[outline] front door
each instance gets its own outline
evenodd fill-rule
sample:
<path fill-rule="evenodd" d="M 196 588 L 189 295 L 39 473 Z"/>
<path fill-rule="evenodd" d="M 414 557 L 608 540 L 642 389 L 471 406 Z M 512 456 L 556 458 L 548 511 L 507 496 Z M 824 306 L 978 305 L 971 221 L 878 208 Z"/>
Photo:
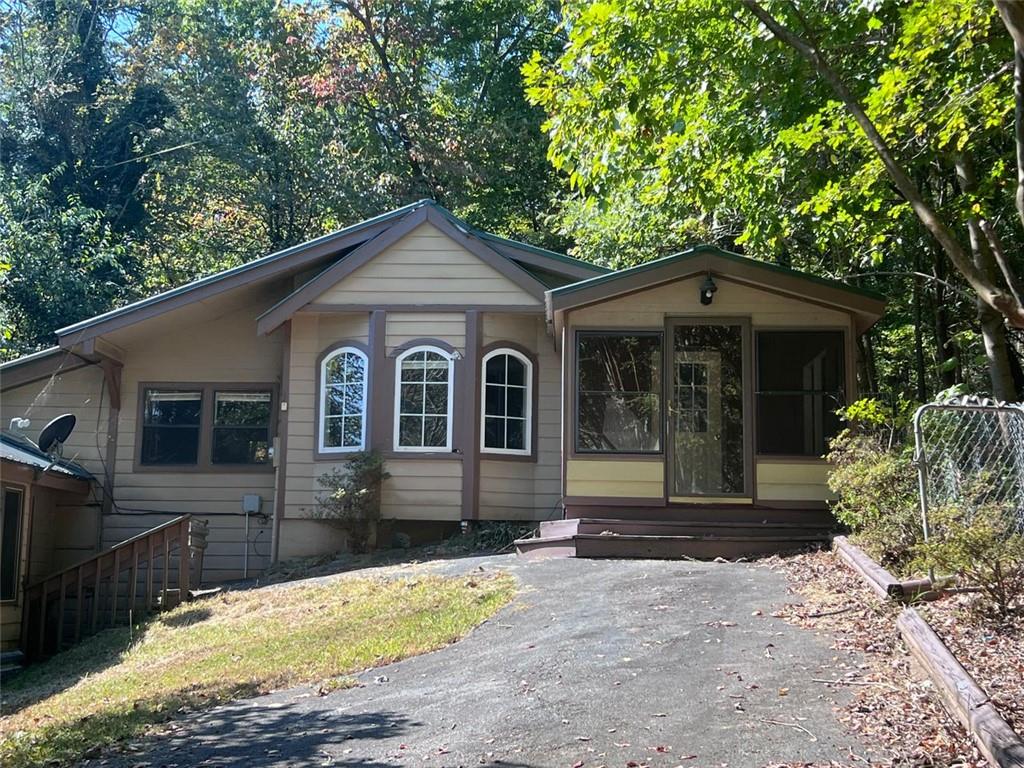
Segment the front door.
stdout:
<path fill-rule="evenodd" d="M 745 367 L 746 329 L 741 322 L 714 324 L 681 320 L 670 323 L 670 351 L 671 390 L 669 394 L 670 497 L 748 496 L 747 429 L 745 407 Z"/>

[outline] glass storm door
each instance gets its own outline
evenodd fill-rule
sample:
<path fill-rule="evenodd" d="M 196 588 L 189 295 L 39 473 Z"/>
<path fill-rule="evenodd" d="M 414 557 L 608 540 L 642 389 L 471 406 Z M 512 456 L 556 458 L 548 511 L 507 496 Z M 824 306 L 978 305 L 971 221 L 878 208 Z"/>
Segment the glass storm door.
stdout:
<path fill-rule="evenodd" d="M 743 495 L 746 490 L 746 464 L 744 376 L 744 330 L 741 324 L 689 324 L 683 321 L 673 324 L 671 339 L 670 441 L 672 454 L 670 495 L 675 497 Z"/>

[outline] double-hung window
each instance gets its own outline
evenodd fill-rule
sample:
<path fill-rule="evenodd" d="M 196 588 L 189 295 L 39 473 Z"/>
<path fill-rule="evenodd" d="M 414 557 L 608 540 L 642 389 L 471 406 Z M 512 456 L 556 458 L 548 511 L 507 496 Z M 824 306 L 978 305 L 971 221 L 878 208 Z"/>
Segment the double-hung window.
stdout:
<path fill-rule="evenodd" d="M 421 346 L 404 351 L 396 360 L 396 399 L 394 444 L 397 451 L 452 451 L 452 412 L 453 356 L 437 347 Z"/>
<path fill-rule="evenodd" d="M 481 448 L 483 452 L 500 454 L 529 455 L 531 442 L 532 394 L 533 364 L 527 357 L 513 349 L 496 349 L 483 357 L 482 425 Z"/>
<path fill-rule="evenodd" d="M 368 360 L 366 354 L 354 347 L 343 347 L 332 352 L 322 361 L 320 375 L 321 384 L 320 403 L 319 448 L 322 453 L 362 451 L 366 441 L 367 382 Z"/>
<path fill-rule="evenodd" d="M 271 405 L 271 391 L 231 391 L 217 390 L 214 394 L 214 417 L 212 431 L 211 460 L 213 464 L 263 464 L 269 462 Z"/>
<path fill-rule="evenodd" d="M 197 465 L 200 454 L 201 425 L 203 413 L 203 389 L 191 388 L 186 385 L 179 389 L 161 388 L 145 388 L 142 431 L 141 463 L 145 465 Z"/>
<path fill-rule="evenodd" d="M 141 426 L 137 459 L 140 466 L 187 471 L 245 469 L 271 465 L 273 390 L 269 385 L 232 385 L 183 383 L 166 385 L 143 385 L 141 392 Z"/>

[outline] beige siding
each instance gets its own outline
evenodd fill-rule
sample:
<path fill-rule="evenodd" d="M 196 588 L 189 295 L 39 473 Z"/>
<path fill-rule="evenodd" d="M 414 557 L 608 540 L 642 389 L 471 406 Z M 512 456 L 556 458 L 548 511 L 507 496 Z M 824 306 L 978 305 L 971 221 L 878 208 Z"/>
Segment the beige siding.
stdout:
<path fill-rule="evenodd" d="M 61 535 L 53 554 L 47 556 L 46 568 L 58 568 L 95 552 L 98 541 L 103 489 L 104 464 L 107 452 L 108 398 L 103 381 L 103 372 L 99 366 L 89 365 L 5 391 L 0 396 L 0 422 L 6 427 L 14 417 L 29 418 L 32 423 L 25 433 L 33 439 L 49 421 L 67 412 L 76 415 L 76 427 L 64 447 L 64 456 L 79 463 L 97 478 L 93 493 L 84 498 L 55 495 Z"/>
<path fill-rule="evenodd" d="M 369 313 L 344 313 L 340 314 L 299 314 L 293 318 L 290 354 L 288 425 L 288 474 L 285 496 L 285 518 L 307 518 L 313 514 L 320 489 L 317 479 L 335 465 L 330 462 L 314 462 L 314 451 L 317 439 L 316 410 L 316 398 L 317 360 L 324 351 L 340 342 L 353 341 L 367 344 L 369 331 Z M 286 532 L 282 529 L 280 546 L 293 548 L 298 545 L 290 542 L 286 544 Z M 303 536 L 305 532 L 295 528 L 296 535 Z"/>
<path fill-rule="evenodd" d="M 558 516 L 556 506 L 561 497 L 560 488 L 561 457 L 560 448 L 560 356 L 555 352 L 552 340 L 547 334 L 543 317 L 505 315 L 488 313 L 483 316 L 483 345 L 509 342 L 525 347 L 537 357 L 537 390 L 533 395 L 533 406 L 536 411 L 537 453 L 535 462 L 491 458 L 485 453 L 481 456 L 479 510 L 480 518 L 486 520 L 541 520 Z"/>
<path fill-rule="evenodd" d="M 41 380 L 3 391 L 0 395 L 0 419 L 5 429 L 14 417 L 30 418 L 31 424 L 25 433 L 33 439 L 49 421 L 67 412 L 76 415 L 76 427 L 64 447 L 64 456 L 79 463 L 98 478 L 103 476 L 103 461 L 106 451 L 107 423 L 108 419 L 107 394 L 104 390 L 102 369 L 98 366 L 87 366 L 56 374 L 48 380 Z"/>
<path fill-rule="evenodd" d="M 317 298 L 316 303 L 352 304 L 465 304 L 538 305 L 539 301 L 506 277 L 429 224 L 423 224 Z"/>
<path fill-rule="evenodd" d="M 574 326 L 633 327 L 662 328 L 666 315 L 706 317 L 725 316 L 750 316 L 753 326 L 821 326 L 848 327 L 851 319 L 847 313 L 730 281 L 723 277 L 716 277 L 718 289 L 710 306 L 701 305 L 698 297 L 699 287 L 705 276 L 700 276 L 656 287 L 603 303 L 572 311 L 571 318 Z"/>
<path fill-rule="evenodd" d="M 446 342 L 461 352 L 465 353 L 465 314 L 461 312 L 448 313 L 387 312 L 386 348 L 388 353 L 412 340 L 423 338 L 438 339 Z"/>
<path fill-rule="evenodd" d="M 387 469 L 391 476 L 384 484 L 382 499 L 382 517 L 412 520 L 443 520 L 456 521 L 461 519 L 462 460 L 431 459 L 388 459 Z"/>
<path fill-rule="evenodd" d="M 285 517 L 306 522 L 292 529 L 299 541 L 288 541 L 291 534 L 281 529 L 281 555 L 300 552 L 316 537 L 314 532 L 323 525 L 307 519 L 314 515 L 322 488 L 318 480 L 321 476 L 344 463 L 344 456 L 335 461 L 315 460 L 314 449 L 317 432 L 315 403 L 316 393 L 316 358 L 328 347 L 340 341 L 353 339 L 365 342 L 368 336 L 369 313 L 343 315 L 303 313 L 294 318 L 292 328 L 289 407 L 288 478 L 285 496 Z M 391 476 L 384 488 L 382 515 L 387 518 L 426 520 L 460 520 L 461 513 L 462 461 L 456 460 L 390 457 L 386 467 Z M 439 339 L 462 351 L 465 347 L 465 317 L 463 313 L 388 312 L 386 345 L 389 352 L 407 341 L 422 337 Z M 370 401 L 385 397 L 389 412 L 393 408 L 394 381 L 376 382 L 370 391 Z M 329 547 L 338 543 L 328 536 Z"/>
<path fill-rule="evenodd" d="M 292 518 L 281 520 L 279 558 L 285 560 L 292 558 L 329 554 L 340 551 L 345 547 L 346 537 L 342 531 L 330 525 L 317 520 Z"/>
<path fill-rule="evenodd" d="M 249 301 L 210 320 L 201 309 L 177 311 L 174 332 L 143 336 L 126 346 L 115 484 L 116 511 L 104 520 L 103 543 L 107 547 L 183 513 L 190 513 L 210 522 L 209 545 L 204 557 L 204 581 L 213 582 L 241 577 L 247 549 L 250 575 L 269 564 L 270 529 L 275 483 L 275 472 L 190 472 L 162 471 L 149 468 L 137 470 L 134 465 L 136 448 L 140 382 L 196 383 L 211 382 L 280 384 L 282 334 L 259 338 L 255 329 L 255 318 L 276 298 L 271 293 L 253 295 Z M 251 517 L 248 543 L 245 538 L 245 519 L 241 512 L 241 501 L 244 494 L 260 494 L 265 517 Z"/>
<path fill-rule="evenodd" d="M 484 313 L 482 320 L 482 344 L 486 346 L 494 343 L 507 342 L 518 344 L 536 353 L 540 343 L 544 343 L 553 350 L 553 343 L 546 333 L 543 315 L 515 315 L 495 313 Z"/>
<path fill-rule="evenodd" d="M 822 501 L 835 498 L 827 486 L 829 467 L 828 462 L 789 462 L 759 459 L 757 463 L 757 495 L 760 501 Z"/>
<path fill-rule="evenodd" d="M 482 519 L 542 519 L 550 516 L 560 497 L 560 362 L 540 316 L 504 315 L 487 312 L 483 317 L 483 342 L 510 341 L 532 350 L 539 358 L 539 387 L 534 399 L 538 415 L 538 462 L 481 460 L 480 502 Z M 285 496 L 286 520 L 305 520 L 299 526 L 281 530 L 281 556 L 297 554 L 315 546 L 334 546 L 338 543 L 328 537 L 326 545 L 313 533 L 323 525 L 308 519 L 314 514 L 321 488 L 317 478 L 344 462 L 314 460 L 316 360 L 325 348 L 345 339 L 366 340 L 369 314 L 319 314 L 311 312 L 297 315 L 292 324 L 289 410 L 288 481 Z M 390 519 L 455 521 L 461 519 L 462 460 L 392 456 L 386 462 L 391 477 L 385 485 L 382 514 Z M 415 338 L 437 338 L 465 352 L 465 313 L 437 313 L 388 311 L 385 346 L 388 352 Z M 385 397 L 389 413 L 393 409 L 394 381 L 386 381 L 371 389 L 370 399 Z"/>
<path fill-rule="evenodd" d="M 19 542 L 18 594 L 15 603 L 4 603 L 0 609 L 0 650 L 6 651 L 18 648 L 23 603 L 22 586 L 26 583 L 32 584 L 44 577 L 90 556 L 95 550 L 97 532 L 95 514 L 91 517 L 83 517 L 80 495 L 37 486 L 26 486 L 18 482 L 10 482 L 6 484 L 23 490 L 22 527 Z"/>
<path fill-rule="evenodd" d="M 20 602 L 16 604 L 3 603 L 0 607 L 0 652 L 4 652 L 17 650 L 19 646 L 20 627 L 22 611 Z"/>
<path fill-rule="evenodd" d="M 612 458 L 602 459 L 570 459 L 567 463 L 567 496 L 582 497 L 663 498 L 664 490 L 664 466 L 662 461 L 632 461 Z"/>

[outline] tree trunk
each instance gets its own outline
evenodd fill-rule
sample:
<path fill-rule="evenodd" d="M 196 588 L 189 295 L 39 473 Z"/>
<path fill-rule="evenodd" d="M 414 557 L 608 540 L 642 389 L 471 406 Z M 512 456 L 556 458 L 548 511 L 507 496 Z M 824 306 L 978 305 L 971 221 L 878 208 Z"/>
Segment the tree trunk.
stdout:
<path fill-rule="evenodd" d="M 998 400 L 1013 401 L 1017 398 L 1010 360 L 1010 354 L 1003 317 L 990 306 L 978 298 L 977 303 L 977 315 L 982 334 L 991 385 L 992 395 Z M 969 239 L 975 266 L 981 274 L 994 275 L 996 264 L 977 217 L 969 216 L 967 220 Z M 976 179 L 972 161 L 968 154 L 956 156 L 955 163 L 958 182 L 964 194 L 972 194 L 976 188 Z"/>
<path fill-rule="evenodd" d="M 913 291 L 912 304 L 914 328 L 914 350 L 916 382 L 916 393 L 918 402 L 924 402 L 927 398 L 927 387 L 925 358 L 922 331 L 923 325 L 922 298 L 922 279 L 915 274 L 913 281 Z M 915 272 L 920 273 L 921 269 L 920 251 L 915 251 Z"/>
<path fill-rule="evenodd" d="M 932 272 L 936 279 L 933 283 L 934 291 L 933 321 L 937 363 L 939 368 L 939 376 L 942 388 L 947 389 L 961 381 L 959 351 L 955 346 L 950 333 L 949 309 L 947 305 L 949 298 L 945 282 L 946 275 L 945 261 L 941 253 L 936 253 L 937 245 L 932 241 L 933 268 Z M 947 363 L 952 357 L 957 357 L 957 366 L 948 368 Z"/>

